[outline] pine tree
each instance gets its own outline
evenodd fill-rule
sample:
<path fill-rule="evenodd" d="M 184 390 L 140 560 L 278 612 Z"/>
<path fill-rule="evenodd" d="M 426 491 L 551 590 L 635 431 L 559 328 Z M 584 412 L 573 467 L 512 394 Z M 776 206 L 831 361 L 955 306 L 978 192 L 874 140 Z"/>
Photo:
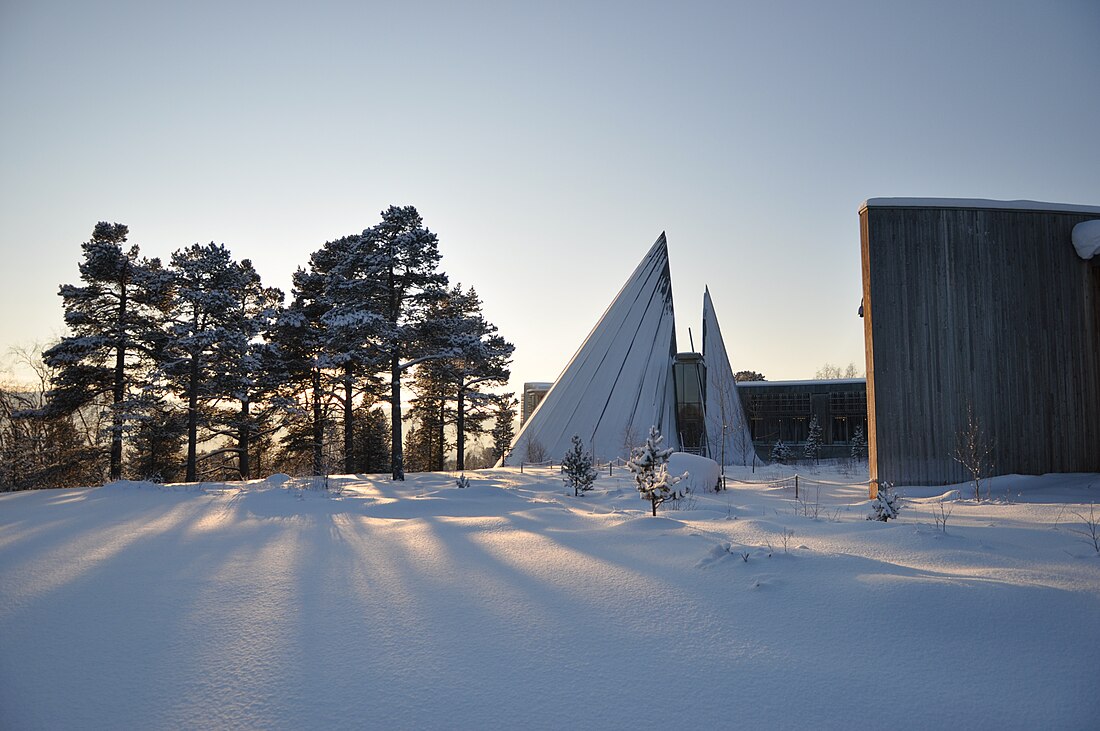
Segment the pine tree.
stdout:
<path fill-rule="evenodd" d="M 787 464 L 792 457 L 791 448 L 784 442 L 780 439 L 775 442 L 772 449 L 770 457 L 771 461 L 780 464 Z"/>
<path fill-rule="evenodd" d="M 574 489 L 574 496 L 578 496 L 582 493 L 590 490 L 597 476 L 596 471 L 593 467 L 591 454 L 585 449 L 579 435 L 574 435 L 571 439 L 572 446 L 563 457 L 562 464 L 563 479 L 567 487 Z"/>
<path fill-rule="evenodd" d="M 390 471 L 390 433 L 385 414 L 382 408 L 361 406 L 355 411 L 355 440 L 354 449 L 355 459 L 353 473 L 381 473 Z"/>
<path fill-rule="evenodd" d="M 414 370 L 410 385 L 415 395 L 410 402 L 410 408 L 403 418 L 418 425 L 416 439 L 406 438 L 406 449 L 417 455 L 407 459 L 409 471 L 440 471 L 444 469 L 446 454 L 454 444 L 447 436 L 447 427 L 455 424 L 455 411 L 447 396 L 451 389 L 453 375 L 443 359 L 433 359 L 419 364 Z"/>
<path fill-rule="evenodd" d="M 822 443 L 822 430 L 818 422 L 816 414 L 811 419 L 808 429 L 808 435 L 803 450 L 805 457 L 812 460 L 817 463 Z"/>
<path fill-rule="evenodd" d="M 493 426 L 490 433 L 492 441 L 491 450 L 492 464 L 499 463 L 510 448 L 514 438 L 514 428 L 518 403 L 512 393 L 492 396 L 492 409 Z"/>
<path fill-rule="evenodd" d="M 389 399 L 391 410 L 391 467 L 393 480 L 404 480 L 404 467 L 402 430 L 401 378 L 406 369 L 427 360 L 446 356 L 452 352 L 450 347 L 424 337 L 429 325 L 428 316 L 430 307 L 447 283 L 446 275 L 438 270 L 439 256 L 437 236 L 425 228 L 419 214 L 413 206 L 401 207 L 392 206 L 381 213 L 382 222 L 362 233 L 360 254 L 366 276 L 381 286 L 374 296 L 379 298 L 377 310 L 382 316 L 379 326 L 379 351 L 389 373 Z"/>
<path fill-rule="evenodd" d="M 511 374 L 509 367 L 514 346 L 497 333 L 497 327 L 486 320 L 481 311 L 481 301 L 472 287 L 464 292 L 459 284 L 450 294 L 455 314 L 451 345 L 458 353 L 448 360 L 455 376 L 457 396 L 456 417 L 457 469 L 464 470 L 465 442 L 467 434 L 483 433 L 483 422 L 488 419 L 491 400 L 487 398 L 482 389 L 506 384 Z"/>
<path fill-rule="evenodd" d="M 862 459 L 866 458 L 867 452 L 867 441 L 864 432 L 862 423 L 856 429 L 851 439 L 851 459 Z"/>
<path fill-rule="evenodd" d="M 180 478 L 180 467 L 184 464 L 183 447 L 186 437 L 188 421 L 186 412 L 162 400 L 150 405 L 139 421 L 131 440 L 131 456 L 128 463 L 128 471 L 135 479 L 159 482 L 170 482 Z"/>
<path fill-rule="evenodd" d="M 324 315 L 332 308 L 325 289 L 324 277 L 316 270 L 320 268 L 315 261 L 319 252 L 311 256 L 312 272 L 300 268 L 293 274 L 293 297 L 290 305 L 280 312 L 275 327 L 274 336 L 287 378 L 287 398 L 293 402 L 282 443 L 291 463 L 296 462 L 292 455 L 307 451 L 311 458 L 311 475 L 321 475 L 325 469 L 325 437 L 327 424 L 333 403 L 326 370 L 325 338 L 326 334 Z"/>
<path fill-rule="evenodd" d="M 239 397 L 249 398 L 240 390 L 252 340 L 260 333 L 256 317 L 271 318 L 266 309 L 282 294 L 264 289 L 250 261 L 235 262 L 226 246 L 211 243 L 207 245 L 196 244 L 174 252 L 171 262 L 175 293 L 168 343 L 161 358 L 162 369 L 174 391 L 186 407 L 187 454 L 185 480 L 191 482 L 198 480 L 198 450 L 200 430 L 209 431 L 217 416 L 212 405 Z"/>
<path fill-rule="evenodd" d="M 652 515 L 656 516 L 657 506 L 673 496 L 672 487 L 681 480 L 683 476 L 673 476 L 668 473 L 668 460 L 674 449 L 660 447 L 664 439 L 660 434 L 656 426 L 651 426 L 649 435 L 643 445 L 634 449 L 626 466 L 633 474 L 636 485 L 643 499 L 650 501 L 652 506 Z"/>
<path fill-rule="evenodd" d="M 78 268 L 84 286 L 62 285 L 59 293 L 64 302 L 65 320 L 72 333 L 43 353 L 43 359 L 56 373 L 44 412 L 49 415 L 73 414 L 92 404 L 103 404 L 110 413 L 109 479 L 119 479 L 122 474 L 124 432 L 137 416 L 135 392 L 153 360 L 163 346 L 162 312 L 167 306 L 171 292 L 170 280 L 158 260 L 141 258 L 137 244 L 124 249 L 129 229 L 123 224 L 100 222 L 95 226 L 91 239 L 82 245 L 84 257 Z"/>

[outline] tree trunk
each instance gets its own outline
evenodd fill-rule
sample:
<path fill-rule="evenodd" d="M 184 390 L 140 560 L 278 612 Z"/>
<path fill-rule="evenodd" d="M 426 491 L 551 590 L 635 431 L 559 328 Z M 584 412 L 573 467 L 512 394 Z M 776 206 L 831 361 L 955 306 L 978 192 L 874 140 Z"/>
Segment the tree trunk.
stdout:
<path fill-rule="evenodd" d="M 391 389 L 390 399 L 391 403 L 391 442 L 392 480 L 401 481 L 405 480 L 403 457 L 401 404 L 400 396 L 401 388 L 400 380 L 401 376 L 399 353 L 395 347 L 390 363 Z"/>
<path fill-rule="evenodd" d="M 250 429 L 249 416 L 250 404 L 247 398 L 241 401 L 240 419 L 241 419 L 238 431 L 238 467 L 241 479 L 246 480 L 251 479 L 250 470 L 250 459 L 249 455 L 250 445 Z"/>
<path fill-rule="evenodd" d="M 197 478 L 197 413 L 199 382 L 199 355 L 193 351 L 189 367 L 187 426 L 187 456 L 185 482 L 195 482 Z"/>
<path fill-rule="evenodd" d="M 354 394 L 353 367 L 349 364 L 345 366 L 344 381 L 343 417 L 344 455 L 344 472 L 351 475 L 355 472 L 354 446 L 353 399 Z"/>
<path fill-rule="evenodd" d="M 456 470 L 463 471 L 465 468 L 465 461 L 464 457 L 465 445 L 465 439 L 464 430 L 465 426 L 464 403 L 464 386 L 460 382 L 456 402 L 456 414 L 457 434 L 456 438 L 457 446 Z"/>
<path fill-rule="evenodd" d="M 321 373 L 319 367 L 314 365 L 312 371 L 312 380 L 313 418 L 312 422 L 313 442 L 313 474 L 317 476 L 323 474 L 324 470 L 323 448 L 324 440 L 324 429 L 322 405 Z"/>
<path fill-rule="evenodd" d="M 437 438 L 437 447 L 433 456 L 433 463 L 432 467 L 434 471 L 441 471 L 444 469 L 445 457 L 445 400 L 441 397 L 439 403 L 439 410 L 436 428 Z"/>
<path fill-rule="evenodd" d="M 124 418 L 121 409 L 125 394 L 125 359 L 127 339 L 126 334 L 126 317 L 128 302 L 126 286 L 124 282 L 121 286 L 117 326 L 117 337 L 112 396 L 113 403 L 110 457 L 110 479 L 115 480 L 121 479 L 123 446 L 122 434 Z"/>
<path fill-rule="evenodd" d="M 658 503 L 656 499 L 655 498 L 651 500 L 652 504 L 652 516 L 656 518 L 657 512 L 657 507 Z"/>

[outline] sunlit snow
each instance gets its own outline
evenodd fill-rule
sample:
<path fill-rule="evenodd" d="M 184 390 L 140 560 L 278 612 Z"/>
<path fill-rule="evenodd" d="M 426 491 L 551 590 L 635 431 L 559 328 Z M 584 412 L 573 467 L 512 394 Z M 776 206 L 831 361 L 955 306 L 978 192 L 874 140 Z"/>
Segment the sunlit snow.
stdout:
<path fill-rule="evenodd" d="M 1100 666 L 1100 557 L 1081 532 L 1100 490 L 1099 475 L 997 478 L 983 503 L 968 499 L 970 487 L 910 489 L 897 522 L 867 521 L 866 473 L 834 467 L 800 473 L 798 501 L 790 468 L 726 468 L 726 475 L 770 484 L 730 483 L 726 492 L 698 492 L 663 506 L 655 519 L 623 470 L 604 467 L 592 493 L 575 499 L 554 470 L 505 468 L 467 473 L 471 487 L 459 489 L 452 474 L 416 474 L 403 484 L 374 476 L 169 486 L 120 482 L 100 488 L 34 491 L 0 496 L 0 728 L 463 728 L 1095 728 L 1100 712 L 1095 669 Z M 947 508 L 946 533 L 932 516 L 941 504 Z"/>

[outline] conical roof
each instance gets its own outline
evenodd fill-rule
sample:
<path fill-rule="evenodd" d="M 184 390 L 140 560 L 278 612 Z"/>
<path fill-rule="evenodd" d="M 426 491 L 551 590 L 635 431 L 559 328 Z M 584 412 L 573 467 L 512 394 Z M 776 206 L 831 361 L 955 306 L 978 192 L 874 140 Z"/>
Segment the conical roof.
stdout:
<path fill-rule="evenodd" d="M 571 437 L 577 433 L 598 460 L 605 460 L 628 456 L 630 447 L 642 443 L 651 426 L 659 428 L 670 448 L 679 446 L 675 433 L 675 398 L 670 365 L 675 355 L 675 325 L 667 245 L 663 232 L 622 288 L 533 414 L 527 420 L 502 463 L 517 466 L 541 446 L 547 459 L 559 460 L 571 446 Z"/>
<path fill-rule="evenodd" d="M 705 289 L 703 301 L 703 354 L 707 369 L 707 383 L 705 412 L 712 459 L 730 465 L 750 465 L 755 452 L 750 432 L 738 393 L 734 375 L 708 289 Z"/>

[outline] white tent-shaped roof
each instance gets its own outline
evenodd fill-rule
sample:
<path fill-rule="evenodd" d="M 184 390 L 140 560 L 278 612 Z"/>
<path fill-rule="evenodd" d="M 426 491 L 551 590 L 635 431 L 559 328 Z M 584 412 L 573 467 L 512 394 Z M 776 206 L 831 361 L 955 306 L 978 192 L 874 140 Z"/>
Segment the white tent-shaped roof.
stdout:
<path fill-rule="evenodd" d="M 629 447 L 639 445 L 654 425 L 665 435 L 665 446 L 678 447 L 675 431 L 675 397 L 670 366 L 675 355 L 676 343 L 672 293 L 666 240 L 663 232 L 638 266 L 515 439 L 502 464 L 516 467 L 542 449 L 545 459 L 560 460 L 571 445 L 571 437 L 576 433 L 599 461 L 629 456 Z"/>
<path fill-rule="evenodd" d="M 745 419 L 734 376 L 708 289 L 705 289 L 703 301 L 703 354 L 707 369 L 706 403 L 705 408 L 708 438 L 712 458 L 727 465 L 750 465 L 755 452 L 748 424 Z"/>

